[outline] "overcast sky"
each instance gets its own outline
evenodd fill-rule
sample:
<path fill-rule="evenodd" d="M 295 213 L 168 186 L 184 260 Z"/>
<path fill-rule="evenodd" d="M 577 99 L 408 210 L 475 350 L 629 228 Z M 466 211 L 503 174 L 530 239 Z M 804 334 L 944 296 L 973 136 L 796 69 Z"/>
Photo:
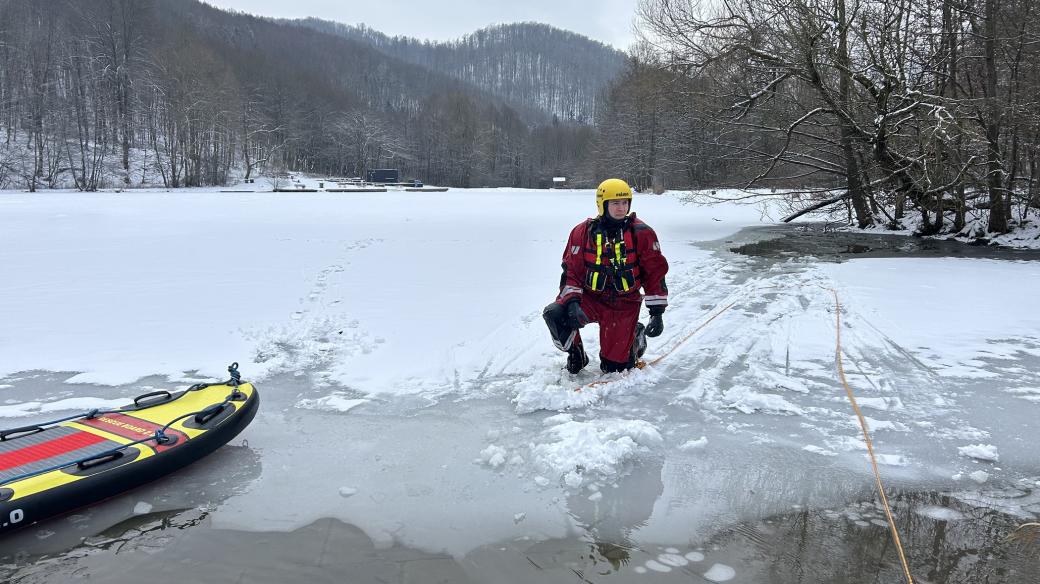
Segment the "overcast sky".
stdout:
<path fill-rule="evenodd" d="M 379 0 L 346 2 L 334 0 L 203 0 L 212 5 L 264 16 L 286 18 L 301 18 L 310 16 L 350 24 L 363 24 L 389 35 L 402 35 L 439 41 L 452 40 L 491 24 L 531 21 L 540 22 L 584 35 L 625 51 L 633 41 L 632 23 L 638 0 L 484 0 L 480 2 L 469 0 Z"/>

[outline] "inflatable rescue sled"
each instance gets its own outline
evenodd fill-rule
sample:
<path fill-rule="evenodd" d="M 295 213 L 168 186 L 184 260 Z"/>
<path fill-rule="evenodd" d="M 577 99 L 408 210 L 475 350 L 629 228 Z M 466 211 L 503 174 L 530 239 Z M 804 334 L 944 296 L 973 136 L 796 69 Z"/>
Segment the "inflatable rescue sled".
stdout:
<path fill-rule="evenodd" d="M 142 395 L 126 406 L 110 410 L 96 410 L 42 424 L 0 431 L 0 535 L 37 522 L 111 497 L 163 477 L 209 454 L 235 437 L 251 422 L 258 408 L 259 395 L 251 383 L 241 382 L 236 363 L 229 367 L 231 379 L 224 383 L 196 384 L 181 392 L 158 391 Z"/>

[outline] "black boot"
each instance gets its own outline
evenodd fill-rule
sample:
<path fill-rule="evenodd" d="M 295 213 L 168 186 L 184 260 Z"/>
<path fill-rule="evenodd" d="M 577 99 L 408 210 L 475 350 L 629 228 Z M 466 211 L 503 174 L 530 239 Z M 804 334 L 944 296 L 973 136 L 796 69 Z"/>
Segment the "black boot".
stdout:
<path fill-rule="evenodd" d="M 635 361 L 631 360 L 627 362 L 616 362 L 602 357 L 601 354 L 600 361 L 600 368 L 605 373 L 622 372 L 631 369 L 635 366 Z"/>
<path fill-rule="evenodd" d="M 548 328 L 554 344 L 557 348 L 563 351 L 569 351 L 574 343 L 577 331 L 571 328 L 567 324 L 567 310 L 562 304 L 550 303 L 543 311 L 543 318 Z"/>
<path fill-rule="evenodd" d="M 581 343 L 574 343 L 568 351 L 567 365 L 566 366 L 568 372 L 572 374 L 576 374 L 582 370 L 589 362 L 588 358 Z"/>
<path fill-rule="evenodd" d="M 647 348 L 647 342 L 645 332 L 645 326 L 641 323 L 637 322 L 635 330 L 635 336 L 631 350 L 630 358 L 633 363 L 637 362 L 644 354 Z"/>

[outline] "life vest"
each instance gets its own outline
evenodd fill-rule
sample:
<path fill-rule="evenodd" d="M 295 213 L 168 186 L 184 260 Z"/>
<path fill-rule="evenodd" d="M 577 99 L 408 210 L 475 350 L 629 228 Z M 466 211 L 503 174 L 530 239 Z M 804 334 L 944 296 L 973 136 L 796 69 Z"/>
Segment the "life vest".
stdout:
<path fill-rule="evenodd" d="M 594 292 L 603 292 L 609 284 L 619 293 L 624 294 L 638 291 L 641 287 L 636 240 L 631 222 L 627 220 L 621 228 L 608 230 L 602 227 L 599 221 L 592 221 L 589 225 L 584 254 L 586 270 L 585 287 Z"/>

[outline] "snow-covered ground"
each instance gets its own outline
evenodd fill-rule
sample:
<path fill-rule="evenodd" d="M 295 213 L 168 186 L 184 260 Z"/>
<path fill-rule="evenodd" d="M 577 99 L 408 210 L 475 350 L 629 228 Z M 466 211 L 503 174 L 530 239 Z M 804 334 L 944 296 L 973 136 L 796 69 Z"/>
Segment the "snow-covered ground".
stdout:
<path fill-rule="evenodd" d="M 18 425 L 121 400 L 153 388 L 223 377 L 231 360 L 261 389 L 260 415 L 244 435 L 260 469 L 214 503 L 210 519 L 217 528 L 290 531 L 331 516 L 358 527 L 379 546 L 398 544 L 464 558 L 502 541 L 535 542 L 581 536 L 630 543 L 647 552 L 624 569 L 646 574 L 702 562 L 698 573 L 720 581 L 741 573 L 734 561 L 716 561 L 697 543 L 734 522 L 788 511 L 795 505 L 839 509 L 872 495 L 872 480 L 862 438 L 835 368 L 835 295 L 841 302 L 844 367 L 868 419 L 890 489 L 941 489 L 978 502 L 980 489 L 1016 488 L 1032 494 L 1040 472 L 1032 446 L 1040 404 L 1040 315 L 1027 307 L 1040 289 L 1040 263 L 965 259 L 862 259 L 834 265 L 805 259 L 765 261 L 729 253 L 741 228 L 773 221 L 769 208 L 758 205 L 693 206 L 684 194 L 636 195 L 634 210 L 657 231 L 671 265 L 665 333 L 650 343 L 648 369 L 604 379 L 595 369 L 596 334 L 585 334 L 593 366 L 575 377 L 562 372 L 565 356 L 551 346 L 540 311 L 555 296 L 562 248 L 569 229 L 595 209 L 591 192 L 495 189 L 421 193 L 246 193 L 0 194 L 0 425 Z M 998 506 L 1027 520 L 1040 514 L 1040 498 L 1030 495 Z M 948 517 L 956 512 L 939 507 L 930 514 Z"/>

